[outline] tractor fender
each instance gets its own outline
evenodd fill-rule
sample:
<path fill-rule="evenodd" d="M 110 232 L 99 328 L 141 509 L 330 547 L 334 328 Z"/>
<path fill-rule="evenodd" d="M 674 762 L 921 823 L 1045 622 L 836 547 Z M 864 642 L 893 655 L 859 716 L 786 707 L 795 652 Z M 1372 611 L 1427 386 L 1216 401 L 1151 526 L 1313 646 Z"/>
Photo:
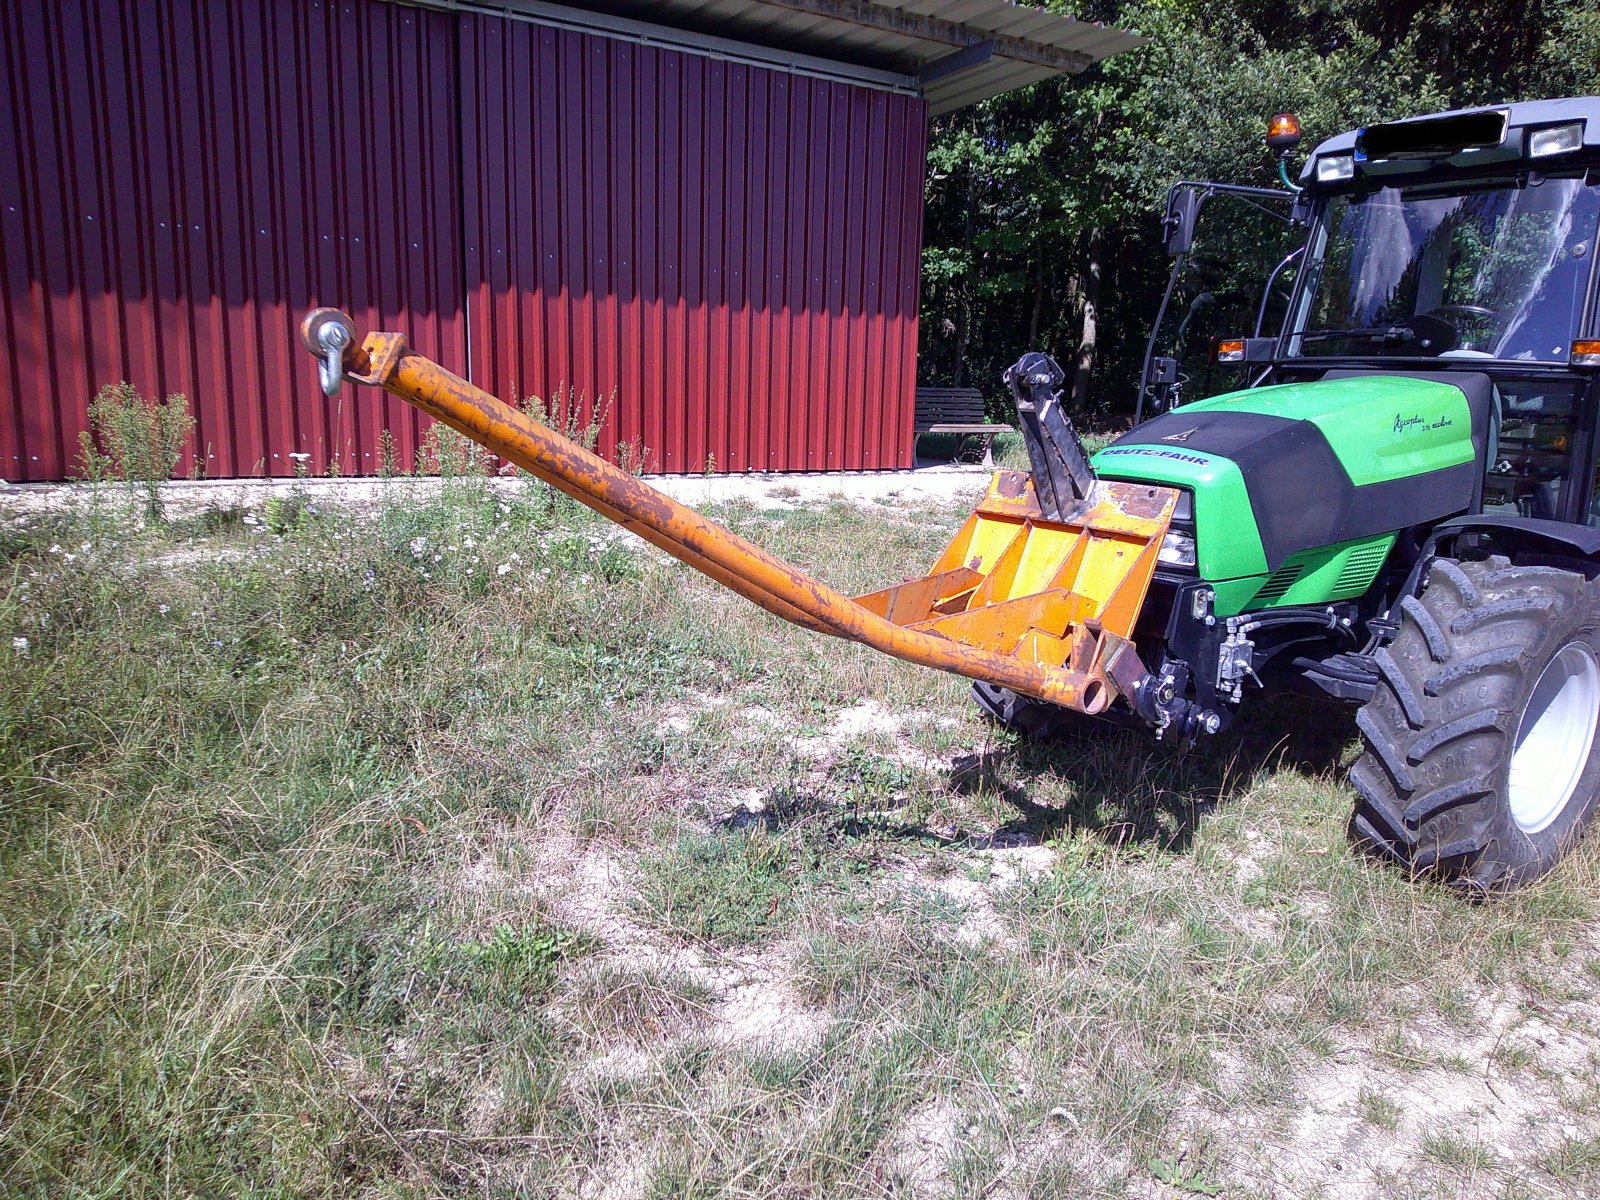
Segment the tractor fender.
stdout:
<path fill-rule="evenodd" d="M 1506 556 L 1519 565 L 1544 565 L 1570 570 L 1592 580 L 1600 576 L 1600 529 L 1562 521 L 1495 514 L 1474 514 L 1451 518 L 1435 524 L 1421 544 L 1404 583 L 1394 594 L 1387 612 L 1369 622 L 1374 632 L 1385 643 L 1392 640 L 1399 628 L 1398 609 L 1404 599 L 1418 596 L 1432 566 L 1438 558 L 1460 558 L 1459 541 L 1475 536 L 1489 541 L 1488 551 Z"/>
<path fill-rule="evenodd" d="M 1600 575 L 1600 529 L 1564 521 L 1495 514 L 1476 514 L 1448 519 L 1435 526 L 1422 547 L 1418 562 L 1425 563 L 1438 556 L 1455 557 L 1454 550 L 1463 537 L 1478 535 L 1488 540 L 1494 553 L 1503 554 L 1519 563 L 1559 566 L 1580 572 L 1590 579 Z"/>

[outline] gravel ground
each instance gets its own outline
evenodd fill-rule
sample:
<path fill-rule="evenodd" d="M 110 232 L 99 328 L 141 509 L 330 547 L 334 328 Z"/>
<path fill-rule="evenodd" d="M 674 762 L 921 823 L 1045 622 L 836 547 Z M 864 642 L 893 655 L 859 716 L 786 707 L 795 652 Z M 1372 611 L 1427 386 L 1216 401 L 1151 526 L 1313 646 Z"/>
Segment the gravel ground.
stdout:
<path fill-rule="evenodd" d="M 973 502 L 986 488 L 991 473 L 974 466 L 939 464 L 908 471 L 788 474 L 774 473 L 702 476 L 647 476 L 645 481 L 683 503 L 698 507 L 740 498 L 770 507 L 802 507 L 836 498 L 867 504 L 890 502 L 903 504 Z M 426 498 L 438 490 L 437 478 L 366 478 L 178 481 L 162 486 L 163 507 L 170 518 L 180 518 L 210 509 L 257 508 L 272 494 L 285 494 L 297 487 L 312 499 L 356 509 L 399 491 Z M 15 484 L 0 486 L 0 517 L 34 516 L 85 500 L 90 488 L 81 484 Z M 495 483 L 511 490 L 521 485 L 518 477 L 507 477 Z"/>

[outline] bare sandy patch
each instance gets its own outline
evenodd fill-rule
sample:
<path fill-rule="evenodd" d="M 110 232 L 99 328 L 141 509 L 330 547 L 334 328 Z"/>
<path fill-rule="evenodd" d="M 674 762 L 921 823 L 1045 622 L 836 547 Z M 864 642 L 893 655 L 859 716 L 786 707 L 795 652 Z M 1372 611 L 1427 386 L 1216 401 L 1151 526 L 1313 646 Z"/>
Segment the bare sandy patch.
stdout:
<path fill-rule="evenodd" d="M 948 1173 L 948 1161 L 957 1143 L 963 1119 L 960 1109 L 947 1098 L 940 1097 L 928 1101 L 913 1110 L 897 1133 L 889 1167 L 890 1181 L 904 1191 L 895 1192 L 919 1200 L 941 1200 L 954 1195 L 954 1185 Z"/>

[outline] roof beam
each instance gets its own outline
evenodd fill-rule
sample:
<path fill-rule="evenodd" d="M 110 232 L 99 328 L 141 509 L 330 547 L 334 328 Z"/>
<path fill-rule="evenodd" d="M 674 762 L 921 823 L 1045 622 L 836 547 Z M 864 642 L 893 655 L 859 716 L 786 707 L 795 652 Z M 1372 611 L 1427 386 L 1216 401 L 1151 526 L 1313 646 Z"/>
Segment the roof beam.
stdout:
<path fill-rule="evenodd" d="M 684 53 L 785 71 L 804 76 L 910 94 L 918 93 L 916 74 L 862 66 L 832 58 L 795 52 L 746 40 L 704 34 L 679 26 L 669 26 L 543 0 L 396 0 L 419 7 L 475 13 L 652 46 L 661 46 Z"/>
<path fill-rule="evenodd" d="M 917 79 L 919 88 L 925 88 L 929 83 L 989 62 L 992 58 L 996 40 L 991 38 L 947 53 L 924 64 L 918 73 Z"/>
<path fill-rule="evenodd" d="M 868 0 L 766 0 L 767 4 L 818 17 L 846 22 L 871 29 L 963 48 L 992 41 L 992 55 L 1073 73 L 1081 72 L 1094 62 L 1090 56 L 1058 47 L 873 3 Z"/>

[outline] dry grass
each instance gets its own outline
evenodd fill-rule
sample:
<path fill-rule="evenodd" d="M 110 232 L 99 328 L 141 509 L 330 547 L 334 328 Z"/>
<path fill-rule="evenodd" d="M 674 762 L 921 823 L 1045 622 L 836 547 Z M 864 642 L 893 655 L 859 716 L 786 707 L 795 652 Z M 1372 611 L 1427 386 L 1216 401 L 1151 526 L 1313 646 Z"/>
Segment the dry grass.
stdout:
<path fill-rule="evenodd" d="M 979 722 L 959 682 L 784 626 L 535 489 L 508 498 L 467 477 L 416 506 L 387 502 L 359 521 L 308 511 L 270 532 L 233 511 L 132 535 L 113 503 L 0 528 L 0 648 L 19 638 L 0 683 L 0 931 L 0 1194 L 664 1196 L 1576 1196 L 1600 1193 L 1600 857 L 1592 844 L 1536 889 L 1480 909 L 1352 855 L 1343 842 L 1351 722 L 1343 712 L 1273 701 L 1207 754 L 1177 755 L 1121 731 L 1025 746 Z M 834 504 L 815 511 L 729 503 L 716 515 L 846 589 L 868 589 L 929 562 L 962 514 L 939 508 Z"/>

